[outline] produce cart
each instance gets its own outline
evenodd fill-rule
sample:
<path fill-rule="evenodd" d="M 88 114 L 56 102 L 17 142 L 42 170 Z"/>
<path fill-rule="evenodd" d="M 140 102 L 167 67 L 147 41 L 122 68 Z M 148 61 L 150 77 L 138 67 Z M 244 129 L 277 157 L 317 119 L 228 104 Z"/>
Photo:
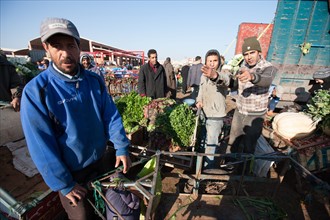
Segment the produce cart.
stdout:
<path fill-rule="evenodd" d="M 263 133 L 270 138 L 271 138 L 275 145 L 278 146 L 278 150 L 282 152 L 291 157 L 292 163 L 291 163 L 295 169 L 297 182 L 297 190 L 302 192 L 302 178 L 306 179 L 310 182 L 322 186 L 326 185 L 325 189 L 330 192 L 329 185 L 324 182 L 315 176 L 322 172 L 330 170 L 330 137 L 319 130 L 317 130 L 308 135 L 304 137 L 296 138 L 289 139 L 285 138 L 272 129 L 273 128 L 269 125 L 264 127 Z"/>
<path fill-rule="evenodd" d="M 110 210 L 116 214 L 119 219 L 123 220 L 125 219 L 121 213 L 116 209 L 116 204 L 113 204 L 107 199 L 106 194 L 108 189 L 112 188 L 124 190 L 135 191 L 135 194 L 139 196 L 145 205 L 145 211 L 141 212 L 145 219 L 150 219 L 158 204 L 160 200 L 161 190 L 160 165 L 160 154 L 156 153 L 152 158 L 144 158 L 138 161 L 133 163 L 130 169 L 136 171 L 137 175 L 134 176 L 132 180 L 124 178 L 112 178 L 116 173 L 121 172 L 121 168 L 114 170 L 91 182 L 89 185 L 94 191 L 95 201 L 100 201 L 98 198 L 105 202 L 105 206 L 108 208 L 107 213 Z M 96 204 L 91 204 L 102 219 L 105 219 L 104 214 L 104 210 L 100 212 L 100 202 L 96 202 Z M 135 168 L 142 164 L 146 165 L 140 170 L 136 170 Z"/>

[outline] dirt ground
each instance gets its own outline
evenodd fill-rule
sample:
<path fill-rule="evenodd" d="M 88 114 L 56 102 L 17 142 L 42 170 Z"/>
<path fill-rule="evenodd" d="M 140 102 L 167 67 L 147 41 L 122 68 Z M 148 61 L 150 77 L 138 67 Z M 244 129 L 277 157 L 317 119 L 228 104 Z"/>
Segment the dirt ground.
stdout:
<path fill-rule="evenodd" d="M 213 219 L 271 219 L 309 219 L 326 220 L 330 219 L 329 188 L 325 189 L 303 178 L 290 166 L 280 183 L 280 168 L 282 164 L 280 163 L 271 169 L 270 177 L 266 178 L 266 182 L 259 182 L 259 180 L 245 181 L 240 185 L 240 177 L 233 174 L 229 174 L 229 181 L 222 181 L 203 179 L 199 184 L 198 194 L 189 193 L 185 193 L 184 188 L 187 183 L 187 179 L 178 178 L 173 174 L 187 174 L 193 175 L 195 171 L 176 168 L 163 167 L 162 174 L 163 178 L 162 183 L 162 197 L 155 215 L 155 219 L 198 219 L 202 220 Z M 330 169 L 326 171 L 315 175 L 326 183 L 330 184 Z M 227 101 L 229 107 L 228 111 L 234 109 L 235 102 L 229 98 Z M 242 201 L 253 199 L 259 200 L 256 204 L 243 204 Z M 179 101 L 189 97 L 189 93 L 185 95 L 178 93 L 178 97 Z M 259 205 L 265 200 L 267 200 L 267 208 Z M 271 204 L 272 208 L 267 211 Z M 237 204 L 237 200 L 242 202 Z M 299 184 L 298 179 L 302 184 Z"/>
<path fill-rule="evenodd" d="M 317 187 L 305 182 L 303 192 L 298 193 L 296 185 L 296 178 L 294 170 L 289 170 L 286 174 L 283 181 L 276 191 L 276 184 L 263 183 L 255 181 L 243 183 L 240 194 L 236 195 L 239 183 L 237 180 L 220 182 L 220 181 L 203 180 L 200 184 L 200 189 L 196 197 L 193 193 L 188 194 L 183 191 L 185 182 L 173 177 L 165 177 L 162 182 L 163 192 L 161 201 L 156 212 L 156 219 L 236 219 L 248 219 L 242 208 L 234 202 L 237 200 L 250 199 L 254 199 L 271 201 L 273 209 L 268 213 L 275 212 L 278 218 L 270 215 L 260 218 L 262 213 L 257 207 L 244 205 L 244 209 L 255 219 L 313 219 L 323 220 L 330 219 L 329 192 L 322 190 L 317 191 Z M 173 169 L 170 173 L 183 172 L 181 169 Z M 207 187 L 209 187 L 209 193 L 207 193 Z M 329 172 L 326 178 L 330 177 Z"/>
<path fill-rule="evenodd" d="M 49 189 L 42 179 L 41 175 L 36 175 L 30 178 L 26 176 L 18 170 L 14 168 L 13 163 L 13 158 L 12 154 L 8 148 L 4 146 L 0 146 L 0 165 L 1 169 L 0 182 L 0 187 L 5 190 L 18 201 L 23 203 L 27 203 L 31 201 L 36 198 Z"/>

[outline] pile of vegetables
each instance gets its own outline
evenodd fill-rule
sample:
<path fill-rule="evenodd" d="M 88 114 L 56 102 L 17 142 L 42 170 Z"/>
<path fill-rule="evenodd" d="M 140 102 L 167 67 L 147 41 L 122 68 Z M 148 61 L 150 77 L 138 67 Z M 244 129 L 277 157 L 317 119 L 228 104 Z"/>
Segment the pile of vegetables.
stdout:
<path fill-rule="evenodd" d="M 244 59 L 242 54 L 238 54 L 236 55 L 235 55 L 232 59 L 228 61 L 228 63 L 223 66 L 222 69 L 224 70 L 228 70 L 230 71 L 232 75 L 236 75 L 236 74 L 238 71 L 243 60 Z"/>
<path fill-rule="evenodd" d="M 131 133 L 138 130 L 140 126 L 142 126 L 146 124 L 146 120 L 144 117 L 143 110 L 144 106 L 148 105 L 151 101 L 151 97 L 142 97 L 136 92 L 131 92 L 121 97 L 114 101 L 117 107 L 117 108 L 122 117 L 123 123 L 126 133 Z"/>
<path fill-rule="evenodd" d="M 126 133 L 130 133 L 136 131 L 141 126 L 146 127 L 149 134 L 149 148 L 156 149 L 171 150 L 162 148 L 168 148 L 174 146 L 178 147 L 181 149 L 190 146 L 191 136 L 193 135 L 195 120 L 195 116 L 193 112 L 187 104 L 178 104 L 174 100 L 167 98 L 161 98 L 152 100 L 146 97 L 142 97 L 135 92 L 132 92 L 121 97 L 115 101 L 119 112 L 121 114 Z"/>
<path fill-rule="evenodd" d="M 143 110 L 145 118 L 148 119 L 146 126 L 147 127 L 147 131 L 154 131 L 156 128 L 156 124 L 155 126 L 156 119 L 160 114 L 164 113 L 165 109 L 175 104 L 176 103 L 175 100 L 167 98 L 158 98 L 160 99 L 155 99 L 151 101 L 148 105 L 145 106 Z"/>
<path fill-rule="evenodd" d="M 29 62 L 27 58 L 23 57 L 8 57 L 8 60 L 12 63 L 13 63 L 16 68 L 16 72 L 20 75 L 24 82 L 24 84 L 28 83 L 30 80 L 40 73 L 36 65 L 31 62 Z"/>
<path fill-rule="evenodd" d="M 170 108 L 169 108 L 161 114 L 156 118 L 156 127 L 163 133 L 172 140 L 172 145 L 176 146 L 185 147 L 190 146 L 190 142 L 194 131 L 195 121 L 195 115 L 192 111 L 187 104 L 177 104 Z"/>
<path fill-rule="evenodd" d="M 312 98 L 312 102 L 310 104 L 306 104 L 308 108 L 306 112 L 315 122 L 317 122 L 319 126 L 323 129 L 330 128 L 330 92 L 326 90 L 319 90 L 315 92 L 315 96 Z"/>

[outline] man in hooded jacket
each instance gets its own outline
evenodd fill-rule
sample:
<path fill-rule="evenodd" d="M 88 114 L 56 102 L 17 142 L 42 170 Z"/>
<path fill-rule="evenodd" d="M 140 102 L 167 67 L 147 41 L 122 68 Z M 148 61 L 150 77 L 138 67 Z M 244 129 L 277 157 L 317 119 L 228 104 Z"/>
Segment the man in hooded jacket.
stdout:
<path fill-rule="evenodd" d="M 219 136 L 222 130 L 223 124 L 223 119 L 226 115 L 225 106 L 225 101 L 228 87 L 230 82 L 229 73 L 227 72 L 221 71 L 221 61 L 219 51 L 212 49 L 207 52 L 205 58 L 205 64 L 200 68 L 203 74 L 201 77 L 198 95 L 196 99 L 196 108 L 202 108 L 205 114 L 206 122 L 205 120 L 207 143 L 205 149 L 205 153 L 215 154 L 216 150 L 219 146 Z M 209 169 L 214 168 L 214 156 L 206 156 L 204 164 L 204 168 Z"/>
<path fill-rule="evenodd" d="M 92 58 L 89 54 L 85 53 L 83 54 L 82 54 L 80 58 L 80 62 L 86 70 L 88 70 L 92 72 L 94 72 L 99 75 L 101 75 L 101 73 L 97 66 L 93 64 Z"/>

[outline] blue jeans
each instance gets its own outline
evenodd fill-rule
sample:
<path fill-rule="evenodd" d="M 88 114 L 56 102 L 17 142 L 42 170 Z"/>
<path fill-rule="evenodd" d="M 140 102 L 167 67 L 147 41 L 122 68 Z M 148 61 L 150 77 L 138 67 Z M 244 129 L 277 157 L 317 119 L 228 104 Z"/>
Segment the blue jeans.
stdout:
<path fill-rule="evenodd" d="M 276 107 L 277 103 L 278 105 L 279 100 L 280 99 L 276 97 L 271 99 L 270 100 L 268 106 L 268 110 L 274 111 Z"/>
<path fill-rule="evenodd" d="M 219 146 L 219 136 L 221 133 L 223 126 L 223 120 L 221 119 L 214 120 L 210 119 L 207 119 L 206 122 L 205 127 L 206 125 L 206 142 L 205 153 L 215 154 L 217 149 Z M 204 168 L 205 168 L 209 169 L 214 168 L 215 163 L 214 156 L 207 156 L 203 158 L 205 159 L 204 163 Z"/>

